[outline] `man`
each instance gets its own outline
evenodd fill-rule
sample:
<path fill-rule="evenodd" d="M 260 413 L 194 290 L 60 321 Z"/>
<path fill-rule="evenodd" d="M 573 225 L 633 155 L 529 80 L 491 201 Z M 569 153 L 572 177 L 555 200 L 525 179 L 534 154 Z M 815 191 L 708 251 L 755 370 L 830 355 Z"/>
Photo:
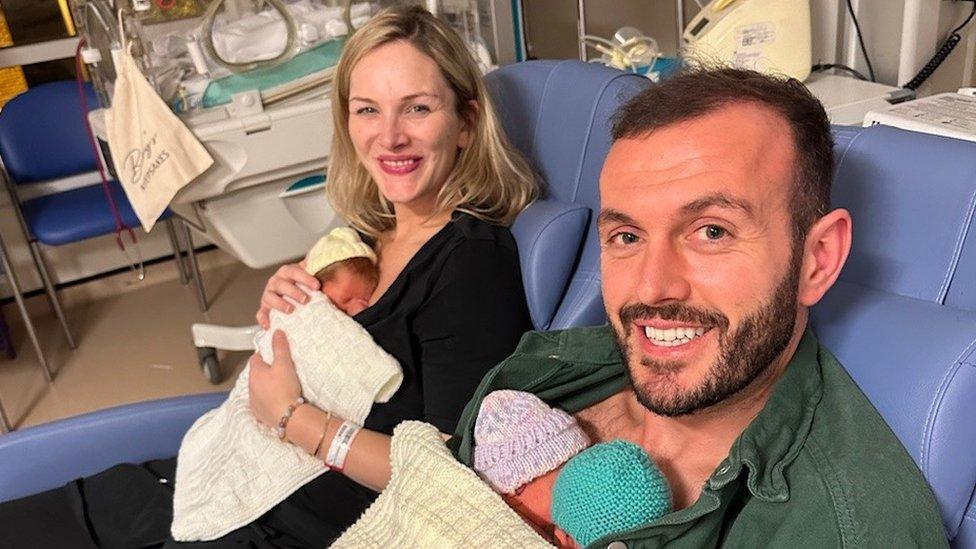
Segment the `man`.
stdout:
<path fill-rule="evenodd" d="M 851 247 L 851 218 L 845 210 L 828 211 L 833 162 L 829 125 L 822 107 L 798 82 L 777 80 L 747 70 L 694 71 L 647 90 L 622 107 L 615 119 L 612 144 L 600 180 L 602 209 L 598 217 L 604 300 L 610 326 L 526 335 L 515 354 L 490 373 L 466 410 L 453 443 L 458 458 L 470 465 L 474 417 L 484 394 L 502 388 L 528 390 L 574 414 L 595 441 L 625 438 L 643 446 L 670 482 L 675 511 L 649 526 L 599 540 L 593 547 L 623 541 L 627 547 L 852 547 L 947 546 L 934 498 L 913 461 L 853 381 L 808 328 L 808 312 L 836 281 Z"/>

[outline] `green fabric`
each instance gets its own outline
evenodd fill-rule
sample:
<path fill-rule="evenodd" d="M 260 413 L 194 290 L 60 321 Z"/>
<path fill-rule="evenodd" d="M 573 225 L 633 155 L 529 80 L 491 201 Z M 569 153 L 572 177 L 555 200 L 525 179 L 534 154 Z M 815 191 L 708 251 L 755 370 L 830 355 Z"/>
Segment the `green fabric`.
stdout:
<path fill-rule="evenodd" d="M 207 86 L 202 101 L 203 106 L 207 108 L 218 105 L 230 103 L 234 94 L 252 90 L 265 91 L 326 69 L 336 64 L 341 53 L 344 41 L 338 39 L 328 41 L 298 55 L 283 63 L 274 66 L 252 70 L 245 73 L 235 74 L 215 80 Z"/>
<path fill-rule="evenodd" d="M 692 506 L 669 514 L 651 524 L 598 540 L 587 547 L 604 547 L 613 540 L 625 541 L 628 548 L 769 547 L 809 548 L 844 547 L 948 547 L 935 500 L 916 465 L 878 413 L 835 358 L 808 330 L 764 409 L 733 443 L 732 449 L 705 484 L 698 500 Z M 572 413 L 608 398 L 626 385 L 624 369 L 609 327 L 526 333 L 513 355 L 488 373 L 463 414 L 451 446 L 459 460 L 471 466 L 474 421 L 482 398 L 498 388 L 531 391 L 548 403 Z"/>

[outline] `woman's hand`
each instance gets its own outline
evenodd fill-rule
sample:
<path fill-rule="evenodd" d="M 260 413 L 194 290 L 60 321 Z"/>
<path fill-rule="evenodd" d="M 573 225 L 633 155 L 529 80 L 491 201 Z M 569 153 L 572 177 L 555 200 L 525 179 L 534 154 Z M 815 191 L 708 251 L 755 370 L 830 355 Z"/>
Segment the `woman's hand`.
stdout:
<path fill-rule="evenodd" d="M 290 350 L 285 333 L 277 329 L 272 336 L 272 347 L 274 355 L 273 363 L 269 365 L 262 360 L 260 354 L 256 353 L 250 359 L 249 387 L 250 407 L 258 421 L 270 427 L 275 427 L 289 405 L 293 404 L 301 394 L 301 386 L 290 354 Z"/>
<path fill-rule="evenodd" d="M 256 315 L 256 319 L 261 327 L 266 330 L 270 327 L 270 311 L 274 309 L 287 313 L 292 313 L 293 305 L 283 298 L 288 297 L 299 303 L 306 303 L 309 297 L 297 284 L 301 284 L 312 290 L 318 290 L 320 286 L 319 280 L 305 271 L 305 260 L 296 264 L 287 264 L 280 267 L 267 283 L 261 298 L 260 307 Z"/>

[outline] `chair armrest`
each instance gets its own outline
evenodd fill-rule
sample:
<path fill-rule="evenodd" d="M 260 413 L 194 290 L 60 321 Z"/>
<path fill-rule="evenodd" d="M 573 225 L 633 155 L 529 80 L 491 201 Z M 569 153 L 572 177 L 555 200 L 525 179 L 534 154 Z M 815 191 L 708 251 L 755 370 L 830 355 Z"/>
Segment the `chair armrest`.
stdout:
<path fill-rule="evenodd" d="M 830 349 L 878 411 L 915 461 L 935 494 L 949 539 L 955 538 L 970 503 L 976 483 L 976 456 L 972 449 L 976 434 L 976 401 L 972 398 L 976 391 L 976 314 L 923 300 L 906 297 L 839 280 L 819 304 L 812 309 L 811 320 L 821 342 Z"/>
<path fill-rule="evenodd" d="M 0 501 L 6 501 L 54 488 L 76 478 L 87 476 L 124 462 L 138 462 L 175 456 L 185 432 L 200 415 L 222 403 L 226 398 L 226 393 L 220 392 L 143 402 L 111 408 L 9 433 L 0 437 Z"/>
<path fill-rule="evenodd" d="M 511 227 L 511 231 L 517 243 L 525 292 L 533 324 L 536 329 L 547 329 L 564 296 L 571 274 L 578 259 L 580 249 L 590 216 L 590 209 L 583 205 L 548 199 L 538 199 L 521 212 Z"/>

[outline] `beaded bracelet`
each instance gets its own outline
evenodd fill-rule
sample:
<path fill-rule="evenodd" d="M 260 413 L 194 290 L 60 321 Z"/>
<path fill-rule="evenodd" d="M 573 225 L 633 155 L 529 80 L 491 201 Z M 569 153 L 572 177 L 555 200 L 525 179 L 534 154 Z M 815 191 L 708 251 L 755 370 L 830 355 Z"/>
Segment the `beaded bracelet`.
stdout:
<path fill-rule="evenodd" d="M 307 402 L 303 397 L 299 396 L 294 403 L 288 406 L 288 407 L 278 423 L 277 430 L 277 436 L 282 442 L 286 441 L 286 428 L 289 421 L 296 409 Z"/>

